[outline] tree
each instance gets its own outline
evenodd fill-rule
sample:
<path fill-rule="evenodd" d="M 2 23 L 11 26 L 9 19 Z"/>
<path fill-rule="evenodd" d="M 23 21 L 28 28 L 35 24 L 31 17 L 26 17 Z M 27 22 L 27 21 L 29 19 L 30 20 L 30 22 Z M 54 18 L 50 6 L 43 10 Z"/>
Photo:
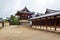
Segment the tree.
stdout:
<path fill-rule="evenodd" d="M 19 24 L 19 19 L 18 21 L 19 18 L 13 15 L 11 15 L 10 20 L 9 18 L 10 22 L 11 25 L 15 25 Z"/>

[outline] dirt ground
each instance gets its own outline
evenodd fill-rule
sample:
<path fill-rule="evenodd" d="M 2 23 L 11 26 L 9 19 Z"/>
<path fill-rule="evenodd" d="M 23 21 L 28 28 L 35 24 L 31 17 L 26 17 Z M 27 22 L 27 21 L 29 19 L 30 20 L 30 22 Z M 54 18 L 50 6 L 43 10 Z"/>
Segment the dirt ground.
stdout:
<path fill-rule="evenodd" d="M 49 32 L 41 31 L 30 29 L 26 27 L 20 26 L 5 26 L 4 28 L 0 29 L 0 40 L 60 40 L 60 34 L 53 33 Z"/>

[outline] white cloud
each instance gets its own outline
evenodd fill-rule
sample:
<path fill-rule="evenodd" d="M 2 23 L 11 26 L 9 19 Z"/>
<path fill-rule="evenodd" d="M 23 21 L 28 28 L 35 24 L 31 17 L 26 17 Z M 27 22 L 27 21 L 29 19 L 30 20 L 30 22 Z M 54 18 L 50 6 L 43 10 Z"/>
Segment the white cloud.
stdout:
<path fill-rule="evenodd" d="M 0 16 L 4 18 L 11 15 L 11 14 L 15 14 L 17 10 L 20 10 L 23 9 L 26 5 L 27 7 L 30 11 L 39 12 L 44 12 L 46 8 L 53 9 L 60 9 L 60 0 L 0 0 Z M 2 14 L 1 15 L 1 13 L 2 13 Z"/>

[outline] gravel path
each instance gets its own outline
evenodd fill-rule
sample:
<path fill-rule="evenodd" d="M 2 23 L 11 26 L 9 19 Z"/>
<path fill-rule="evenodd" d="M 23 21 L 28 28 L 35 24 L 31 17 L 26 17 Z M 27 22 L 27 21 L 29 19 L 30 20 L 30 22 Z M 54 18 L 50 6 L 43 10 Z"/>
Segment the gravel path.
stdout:
<path fill-rule="evenodd" d="M 5 26 L 4 28 L 0 29 L 0 40 L 60 40 L 60 34 L 53 33 L 42 31 L 35 30 L 24 27 L 20 26 Z"/>

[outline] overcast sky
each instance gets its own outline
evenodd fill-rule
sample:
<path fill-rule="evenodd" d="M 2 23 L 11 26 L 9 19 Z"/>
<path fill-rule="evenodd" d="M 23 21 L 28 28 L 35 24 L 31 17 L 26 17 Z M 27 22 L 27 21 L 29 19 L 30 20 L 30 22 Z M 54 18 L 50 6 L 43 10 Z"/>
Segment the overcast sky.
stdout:
<path fill-rule="evenodd" d="M 45 9 L 48 8 L 49 9 L 60 10 L 60 0 L 0 0 L 0 17 L 6 18 L 7 17 L 8 17 L 13 14 L 13 15 L 16 14 L 17 10 L 21 10 L 22 9 L 26 6 L 29 10 L 35 12 L 44 13 Z"/>

